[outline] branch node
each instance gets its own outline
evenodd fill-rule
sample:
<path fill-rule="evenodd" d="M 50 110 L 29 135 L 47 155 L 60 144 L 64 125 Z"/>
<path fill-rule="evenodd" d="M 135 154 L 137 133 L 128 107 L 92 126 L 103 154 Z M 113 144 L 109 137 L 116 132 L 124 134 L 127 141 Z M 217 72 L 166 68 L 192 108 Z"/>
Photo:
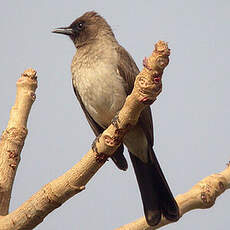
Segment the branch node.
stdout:
<path fill-rule="evenodd" d="M 170 49 L 168 47 L 168 43 L 160 40 L 161 41 L 158 41 L 155 45 L 155 49 L 154 51 L 163 54 L 161 55 L 169 56 L 170 54 Z"/>
<path fill-rule="evenodd" d="M 43 188 L 43 192 L 49 203 L 50 204 L 54 207 L 56 207 L 56 208 L 61 206 L 63 202 L 61 199 L 58 199 L 58 196 L 54 193 L 52 188 L 52 184 L 51 183 L 46 185 Z"/>
<path fill-rule="evenodd" d="M 105 163 L 108 159 L 109 156 L 107 154 L 103 153 L 96 153 L 96 162 L 99 163 Z"/>
<path fill-rule="evenodd" d="M 16 169 L 17 165 L 18 164 L 12 163 L 8 165 L 14 170 Z"/>
<path fill-rule="evenodd" d="M 11 158 L 12 159 L 16 158 L 16 160 L 19 155 L 17 151 L 15 150 L 7 150 L 7 152 L 9 155 L 9 160 Z"/>
<path fill-rule="evenodd" d="M 200 208 L 208 208 L 212 207 L 215 203 L 216 199 L 219 195 L 225 191 L 226 187 L 225 188 L 226 181 L 224 177 L 222 175 L 218 174 L 214 174 L 204 179 L 199 183 L 199 185 L 201 189 L 200 197 L 202 202 L 202 207 Z"/>
<path fill-rule="evenodd" d="M 79 186 L 71 185 L 70 184 L 71 188 L 73 188 L 76 193 L 78 193 L 84 190 L 85 190 L 86 187 L 84 186 Z"/>
<path fill-rule="evenodd" d="M 26 70 L 25 69 L 24 73 L 21 74 L 21 77 L 27 77 L 33 80 L 36 80 L 37 78 L 36 74 L 38 73 L 34 70 L 35 69 L 30 68 Z"/>
<path fill-rule="evenodd" d="M 146 56 L 143 60 L 143 66 L 150 71 L 154 70 L 149 66 L 147 57 Z"/>
<path fill-rule="evenodd" d="M 150 97 L 145 96 L 147 97 L 143 97 L 139 99 L 140 102 L 146 105 L 151 105 L 154 101 L 155 100 L 148 98 Z"/>
<path fill-rule="evenodd" d="M 32 100 L 35 101 L 36 99 L 36 94 L 33 92 L 31 92 L 30 95 Z"/>

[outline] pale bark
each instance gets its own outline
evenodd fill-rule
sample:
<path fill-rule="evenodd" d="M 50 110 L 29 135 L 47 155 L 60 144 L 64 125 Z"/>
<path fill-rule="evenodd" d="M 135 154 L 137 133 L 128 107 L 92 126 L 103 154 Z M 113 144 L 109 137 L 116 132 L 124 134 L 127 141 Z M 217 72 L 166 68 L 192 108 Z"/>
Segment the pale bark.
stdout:
<path fill-rule="evenodd" d="M 67 200 L 84 189 L 87 183 L 119 146 L 124 136 L 133 125 L 135 125 L 142 110 L 148 105 L 152 104 L 156 99 L 162 88 L 161 79 L 163 71 L 168 64 L 170 51 L 165 43 L 160 41 L 156 44 L 155 49 L 151 56 L 144 60 L 144 68 L 141 73 L 137 76 L 132 94 L 128 96 L 124 106 L 108 128 L 103 133 L 95 143 L 94 148 L 90 150 L 81 160 L 63 175 L 44 186 L 27 201 L 14 211 L 8 214 L 9 203 L 13 183 L 17 167 L 20 159 L 20 155 L 27 133 L 26 123 L 33 102 L 35 98 L 35 92 L 37 85 L 36 76 L 36 72 L 31 69 L 26 71 L 17 82 L 17 92 L 16 101 L 11 111 L 10 119 L 8 125 L 1 138 L 0 147 L 0 216 L 0 230 L 14 230 L 21 229 L 25 230 L 32 229 L 36 226 L 51 212 L 60 206 Z M 189 191 L 176 197 L 180 210 L 181 217 L 187 212 L 199 208 L 209 208 L 214 204 L 216 197 L 230 187 L 230 166 L 227 169 L 220 173 L 209 176 L 198 183 Z M 147 224 L 144 217 L 143 217 L 118 229 L 123 230 L 129 229 L 136 230 L 146 230 L 155 229 L 170 223 L 169 221 L 163 219 L 158 226 L 150 228 Z"/>
<path fill-rule="evenodd" d="M 164 68 L 166 67 L 169 61 L 168 57 L 170 53 L 166 43 L 159 41 L 155 46 L 155 50 L 149 58 L 144 60 L 145 67 L 136 79 L 134 88 L 131 95 L 127 97 L 125 104 L 119 114 L 109 127 L 103 133 L 97 141 L 95 141 L 95 146 L 94 150 L 91 149 L 74 167 L 58 178 L 46 185 L 16 210 L 5 216 L 0 219 L 0 230 L 19 229 L 31 229 L 40 223 L 50 212 L 58 207 L 65 201 L 84 189 L 86 184 L 102 165 L 106 162 L 107 158 L 113 154 L 120 144 L 124 136 L 128 131 L 131 126 L 135 125 L 138 120 L 140 114 L 146 105 L 152 104 L 155 100 L 157 96 L 161 91 L 161 79 Z M 26 121 L 28 116 L 29 108 L 23 109 L 19 106 L 27 106 L 19 98 L 17 101 L 17 110 L 22 112 L 16 116 L 14 122 L 11 122 L 9 128 L 20 129 L 26 130 Z M 29 95 L 32 104 L 34 93 L 30 90 L 24 92 L 24 87 L 18 87 L 18 91 L 17 96 L 22 95 Z M 21 151 L 26 134 L 25 134 L 20 145 L 20 149 Z M 17 166 L 19 159 L 15 165 L 14 173 Z M 23 93 L 18 92 L 22 89 Z M 7 149 L 1 152 L 7 152 Z M 4 141 L 5 137 L 1 140 Z M 26 83 L 21 85 L 26 85 Z"/>
<path fill-rule="evenodd" d="M 176 198 L 180 211 L 180 218 L 186 213 L 192 210 L 197 209 L 207 209 L 211 207 L 215 204 L 216 198 L 222 194 L 226 190 L 230 188 L 230 168 L 229 163 L 227 167 L 224 171 L 219 173 L 211 175 L 205 178 L 192 187 L 189 191 L 183 194 L 178 195 Z M 157 226 L 151 227 L 147 224 L 144 217 L 142 217 L 133 222 L 116 229 L 117 230 L 152 230 L 157 229 L 168 224 L 173 223 L 163 218 L 162 220 Z"/>
<path fill-rule="evenodd" d="M 10 118 L 6 129 L 3 133 L 1 137 L 0 144 L 0 215 L 7 215 L 8 213 L 12 187 L 14 180 L 16 172 L 20 159 L 20 154 L 24 144 L 24 141 L 27 135 L 27 121 L 31 107 L 35 99 L 35 91 L 37 87 L 36 72 L 31 69 L 27 69 L 17 81 L 17 90 L 15 103 L 11 110 L 10 114 Z"/>

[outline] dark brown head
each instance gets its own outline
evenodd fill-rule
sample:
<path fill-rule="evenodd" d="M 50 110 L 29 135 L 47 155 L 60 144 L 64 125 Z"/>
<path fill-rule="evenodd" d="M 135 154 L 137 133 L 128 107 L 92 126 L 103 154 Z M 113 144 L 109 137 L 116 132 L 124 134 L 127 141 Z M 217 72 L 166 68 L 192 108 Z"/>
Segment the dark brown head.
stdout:
<path fill-rule="evenodd" d="M 111 28 L 108 24 L 103 17 L 102 17 L 97 13 L 93 11 L 89 12 L 87 12 L 83 15 L 75 20 L 70 26 L 58 28 L 51 32 L 61 34 L 68 35 L 74 43 L 77 48 L 78 48 L 91 43 L 95 41 L 96 40 L 107 37 L 114 38 L 114 35 Z"/>

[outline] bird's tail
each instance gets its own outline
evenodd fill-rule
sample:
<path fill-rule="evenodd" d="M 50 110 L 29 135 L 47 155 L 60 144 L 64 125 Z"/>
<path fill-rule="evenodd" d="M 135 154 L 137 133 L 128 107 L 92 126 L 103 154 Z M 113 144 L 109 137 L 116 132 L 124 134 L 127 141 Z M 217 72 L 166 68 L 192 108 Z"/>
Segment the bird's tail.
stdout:
<path fill-rule="evenodd" d="M 131 159 L 134 169 L 138 183 L 141 195 L 144 208 L 145 217 L 148 224 L 152 226 L 157 225 L 161 220 L 162 213 L 168 220 L 177 221 L 179 218 L 179 209 L 177 204 L 172 194 L 165 178 L 159 164 L 154 152 L 151 147 L 149 157 L 150 155 L 149 163 L 145 163 L 143 162 L 133 154 L 131 152 L 130 155 Z"/>

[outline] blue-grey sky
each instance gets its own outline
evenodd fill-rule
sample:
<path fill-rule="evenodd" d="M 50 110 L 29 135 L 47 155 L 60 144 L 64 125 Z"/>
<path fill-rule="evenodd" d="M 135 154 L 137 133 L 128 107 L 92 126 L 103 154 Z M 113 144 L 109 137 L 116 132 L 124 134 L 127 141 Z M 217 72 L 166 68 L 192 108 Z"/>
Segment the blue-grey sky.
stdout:
<path fill-rule="evenodd" d="M 61 1 L 37 1 L 22 0 L 18 1 L 5 1 L 1 4 L 0 71 L 1 80 L 0 87 L 0 103 L 1 107 L 0 130 L 6 129 L 10 109 L 14 102 L 16 89 L 15 84 L 19 76 L 25 69 L 32 67 L 37 70 L 39 84 L 36 101 L 33 106 L 28 123 L 29 131 L 21 157 L 21 161 L 17 173 L 12 195 L 11 210 L 17 208 L 42 186 L 66 171 L 81 159 L 88 150 L 94 138 L 72 90 L 70 66 L 75 49 L 71 41 L 67 37 L 50 33 L 56 27 L 69 25 L 73 20 L 89 10 L 95 10 L 105 17 L 113 29 L 118 40 L 131 54 L 140 68 L 143 58 L 151 53 L 155 42 L 159 40 L 167 41 L 171 50 L 171 59 L 163 77 L 163 91 L 156 102 L 151 106 L 154 115 L 155 149 L 164 172 L 175 195 L 185 192 L 201 179 L 213 173 L 223 170 L 230 159 L 229 142 L 230 123 L 229 88 L 230 83 L 229 72 L 230 34 L 229 30 L 230 14 L 230 1 L 225 0 L 219 1 L 152 1 L 148 0 L 142 1 L 97 1 L 75 1 L 71 0 Z M 36 229 L 48 230 L 77 229 L 112 229 L 130 222 L 143 215 L 142 204 L 133 171 L 129 161 L 129 170 L 125 172 L 118 171 L 110 160 L 87 185 L 86 190 L 74 197 L 48 216 Z M 225 229 L 229 224 L 229 204 L 230 194 L 228 191 L 218 199 L 213 209 L 192 211 L 184 216 L 179 222 L 165 227 L 164 229 L 178 230 L 195 228 L 212 230 Z"/>

